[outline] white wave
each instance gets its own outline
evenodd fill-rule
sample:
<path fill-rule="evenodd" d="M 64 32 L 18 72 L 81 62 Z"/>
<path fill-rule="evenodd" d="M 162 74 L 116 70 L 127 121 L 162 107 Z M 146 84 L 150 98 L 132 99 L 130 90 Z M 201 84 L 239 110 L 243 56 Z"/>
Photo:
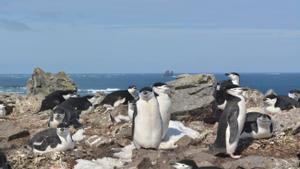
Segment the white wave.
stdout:
<path fill-rule="evenodd" d="M 118 88 L 108 88 L 106 89 L 78 89 L 78 92 L 92 93 L 93 94 L 98 92 L 107 93 L 105 94 L 111 93 L 115 91 L 121 90 Z"/>

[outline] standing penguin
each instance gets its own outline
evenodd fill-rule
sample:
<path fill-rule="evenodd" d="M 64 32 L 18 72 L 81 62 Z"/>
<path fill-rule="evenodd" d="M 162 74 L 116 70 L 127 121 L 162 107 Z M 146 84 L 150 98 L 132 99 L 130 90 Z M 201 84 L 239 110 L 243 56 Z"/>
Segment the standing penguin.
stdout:
<path fill-rule="evenodd" d="M 158 149 L 158 148 L 160 144 L 163 130 L 162 121 L 162 120 L 159 109 L 159 104 L 152 89 L 153 88 L 147 87 L 140 89 L 139 99 L 136 103 L 136 105 L 133 117 L 133 123 L 132 127 L 133 141 L 134 144 L 137 149 L 143 148 L 150 149 Z"/>
<path fill-rule="evenodd" d="M 230 73 L 226 73 L 225 76 L 226 76 L 230 79 L 228 80 L 222 81 L 217 84 L 215 98 L 217 103 L 217 107 L 222 110 L 224 110 L 226 105 L 226 97 L 227 93 L 226 92 L 228 88 L 233 85 L 240 86 L 240 75 L 238 73 L 232 72 Z"/>
<path fill-rule="evenodd" d="M 55 91 L 50 94 L 46 96 L 42 102 L 42 104 L 40 110 L 37 112 L 41 112 L 43 111 L 52 109 L 56 106 L 60 104 L 71 97 L 74 97 L 76 91 L 70 90 L 57 90 L 59 91 Z"/>
<path fill-rule="evenodd" d="M 229 95 L 225 109 L 220 118 L 217 133 L 217 137 L 214 144 L 210 147 L 211 151 L 215 154 L 224 154 L 224 153 L 229 155 L 233 158 L 240 158 L 240 156 L 234 155 L 235 152 L 240 138 L 240 134 L 241 134 L 243 130 L 246 117 L 246 106 L 245 99 L 242 95 L 243 91 L 245 91 L 248 89 L 236 86 L 235 88 L 232 88 L 226 91 Z"/>
<path fill-rule="evenodd" d="M 46 129 L 38 133 L 31 138 L 29 142 L 29 145 L 32 149 L 34 153 L 41 153 L 41 154 L 49 152 L 59 151 L 63 151 L 71 149 L 73 149 L 75 145 L 73 141 L 69 130 L 65 124 L 61 123 L 62 124 L 59 124 L 57 128 L 52 128 Z"/>
<path fill-rule="evenodd" d="M 167 87 L 167 84 L 159 82 L 153 84 L 153 90 L 157 95 L 156 97 L 158 101 L 159 105 L 160 113 L 162 118 L 163 126 L 163 130 L 162 139 L 165 139 L 165 136 L 167 132 L 169 126 L 169 122 L 171 118 L 170 108 L 171 108 L 172 103 L 170 95 L 170 89 L 168 85 Z"/>
<path fill-rule="evenodd" d="M 271 117 L 269 115 L 260 113 L 258 112 L 250 112 L 248 113 L 247 113 L 243 131 L 241 135 L 241 138 L 249 138 L 258 139 L 269 138 L 272 136 L 273 130 L 273 125 Z"/>
<path fill-rule="evenodd" d="M 0 103 L 0 117 L 2 117 L 6 116 L 7 112 L 6 111 L 6 105 L 5 107 L 4 103 Z"/>

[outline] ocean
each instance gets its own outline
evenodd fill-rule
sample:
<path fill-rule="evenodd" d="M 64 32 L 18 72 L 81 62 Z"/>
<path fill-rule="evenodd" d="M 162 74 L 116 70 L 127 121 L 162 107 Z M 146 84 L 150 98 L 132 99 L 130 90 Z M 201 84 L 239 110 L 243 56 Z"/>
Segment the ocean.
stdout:
<path fill-rule="evenodd" d="M 75 82 L 78 87 L 78 92 L 83 95 L 88 94 L 94 93 L 98 91 L 109 93 L 116 90 L 125 89 L 130 85 L 135 84 L 138 88 L 146 86 L 150 86 L 152 83 L 161 81 L 162 82 L 170 81 L 176 78 L 172 77 L 163 77 L 162 74 L 69 74 L 69 77 Z M 300 73 L 245 73 L 241 73 L 241 85 L 257 89 L 262 92 L 265 92 L 270 89 L 274 89 L 277 94 L 283 95 L 287 95 L 288 91 L 292 89 L 300 89 Z M 27 74 L 0 74 L 0 92 L 26 94 L 26 82 L 31 75 Z M 218 80 L 223 80 L 227 78 L 223 75 L 225 74 L 218 73 L 214 74 Z"/>

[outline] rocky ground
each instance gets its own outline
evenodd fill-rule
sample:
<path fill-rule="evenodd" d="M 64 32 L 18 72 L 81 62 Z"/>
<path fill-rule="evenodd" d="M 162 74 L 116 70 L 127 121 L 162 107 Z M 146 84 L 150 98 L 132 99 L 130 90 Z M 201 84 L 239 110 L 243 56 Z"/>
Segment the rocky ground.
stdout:
<path fill-rule="evenodd" d="M 272 115 L 275 125 L 276 132 L 272 138 L 260 140 L 240 140 L 239 151 L 242 155 L 242 159 L 232 159 L 228 157 L 216 157 L 210 154 L 208 150 L 208 146 L 213 143 L 216 136 L 217 125 L 212 125 L 206 124 L 201 120 L 211 113 L 212 96 L 215 79 L 211 76 L 205 76 L 201 76 L 193 77 L 185 76 L 177 82 L 170 82 L 174 88 L 175 95 L 185 98 L 184 101 L 176 100 L 180 97 L 177 97 L 173 100 L 178 108 L 173 108 L 173 125 L 180 125 L 177 121 L 182 122 L 187 128 L 181 125 L 178 129 L 187 132 L 189 136 L 178 137 L 176 141 L 175 146 L 170 149 L 150 150 L 132 150 L 131 141 L 131 125 L 128 121 L 117 124 L 112 124 L 107 114 L 104 114 L 104 109 L 100 107 L 93 111 L 82 115 L 80 120 L 84 125 L 85 130 L 76 131 L 72 129 L 72 133 L 76 133 L 76 146 L 74 150 L 60 153 L 53 153 L 42 155 L 36 155 L 29 152 L 24 146 L 32 135 L 38 131 L 47 128 L 47 121 L 51 111 L 46 112 L 36 113 L 40 104 L 42 97 L 34 95 L 24 96 L 14 95 L 10 94 L 6 95 L 0 95 L 0 100 L 5 101 L 12 109 L 9 115 L 0 119 L 0 149 L 6 153 L 13 168 L 18 169 L 39 169 L 80 168 L 113 169 L 114 167 L 127 169 L 132 168 L 145 169 L 149 168 L 158 169 L 171 169 L 170 163 L 184 159 L 193 159 L 200 166 L 217 166 L 227 169 L 234 169 L 239 168 L 252 169 L 256 168 L 265 169 L 292 169 L 299 168 L 299 160 L 297 156 L 300 150 L 300 134 L 296 132 L 299 130 L 300 110 L 296 109 L 290 111 Z M 251 93 L 245 93 L 248 103 L 248 108 L 252 110 L 262 109 L 262 99 L 263 95 L 254 89 Z M 113 114 L 127 113 L 127 106 L 120 106 L 115 110 Z M 10 136 L 17 133 L 23 134 L 23 138 L 9 141 Z M 190 101 L 194 102 L 199 106 L 184 106 Z M 201 103 L 196 102 L 196 98 L 201 98 Z M 84 131 L 83 136 L 81 136 L 80 131 Z M 193 94 L 192 98 L 186 97 Z M 173 137 L 171 132 L 169 137 Z"/>

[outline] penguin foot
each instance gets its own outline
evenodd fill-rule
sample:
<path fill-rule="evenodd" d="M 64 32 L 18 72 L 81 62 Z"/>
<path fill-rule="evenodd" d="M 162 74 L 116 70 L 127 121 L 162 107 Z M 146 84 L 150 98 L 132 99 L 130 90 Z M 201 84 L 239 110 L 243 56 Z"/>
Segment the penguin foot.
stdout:
<path fill-rule="evenodd" d="M 242 158 L 241 157 L 241 155 L 239 155 L 229 154 L 231 158 L 236 159 Z"/>

